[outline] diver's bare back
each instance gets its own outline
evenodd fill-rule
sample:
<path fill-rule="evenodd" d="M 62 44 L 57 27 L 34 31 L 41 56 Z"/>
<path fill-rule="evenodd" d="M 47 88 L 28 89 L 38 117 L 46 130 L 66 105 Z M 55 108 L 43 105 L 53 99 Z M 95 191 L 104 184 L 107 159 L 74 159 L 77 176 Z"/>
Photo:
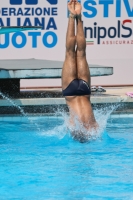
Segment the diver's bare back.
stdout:
<path fill-rule="evenodd" d="M 68 25 L 66 40 L 66 56 L 62 72 L 62 83 L 63 95 L 65 96 L 66 102 L 69 108 L 70 112 L 71 119 L 76 116 L 83 123 L 86 128 L 91 128 L 91 124 L 93 129 L 95 123 L 96 123 L 94 115 L 92 109 L 90 101 L 90 93 L 91 95 L 90 86 L 90 73 L 87 61 L 86 60 L 86 42 L 83 29 L 83 24 L 81 18 L 81 12 L 82 8 L 80 3 L 76 0 L 72 0 L 68 3 L 68 7 L 70 14 Z M 77 23 L 77 34 L 75 37 L 75 19 Z"/>
<path fill-rule="evenodd" d="M 88 96 L 77 96 L 75 97 L 70 97 L 66 98 L 66 102 L 69 107 L 71 119 L 75 116 L 74 115 L 78 117 L 78 118 L 84 125 L 87 129 L 92 127 L 90 127 L 90 126 L 94 127 L 96 122 L 95 119 L 92 109 L 90 99 L 89 101 L 90 97 Z"/>

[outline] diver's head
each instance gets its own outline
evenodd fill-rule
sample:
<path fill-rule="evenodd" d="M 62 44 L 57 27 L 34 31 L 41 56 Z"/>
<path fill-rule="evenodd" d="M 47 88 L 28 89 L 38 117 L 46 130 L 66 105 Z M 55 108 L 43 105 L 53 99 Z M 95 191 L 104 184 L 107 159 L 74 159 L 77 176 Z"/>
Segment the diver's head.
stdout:
<path fill-rule="evenodd" d="M 76 131 L 71 131 L 71 134 L 74 140 L 79 141 L 81 143 L 85 143 L 89 141 L 89 137 L 88 134 L 83 133 L 85 132 L 74 130 Z"/>

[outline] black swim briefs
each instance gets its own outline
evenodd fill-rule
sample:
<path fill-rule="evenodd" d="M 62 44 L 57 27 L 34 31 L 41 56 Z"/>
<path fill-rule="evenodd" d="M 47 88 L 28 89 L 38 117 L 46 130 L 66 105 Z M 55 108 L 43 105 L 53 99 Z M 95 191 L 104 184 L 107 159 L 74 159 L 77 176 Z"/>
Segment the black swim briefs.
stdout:
<path fill-rule="evenodd" d="M 91 90 L 90 87 L 87 82 L 81 79 L 74 79 L 68 86 L 65 90 L 62 91 L 64 97 L 65 96 L 78 96 L 89 95 L 91 94 Z"/>

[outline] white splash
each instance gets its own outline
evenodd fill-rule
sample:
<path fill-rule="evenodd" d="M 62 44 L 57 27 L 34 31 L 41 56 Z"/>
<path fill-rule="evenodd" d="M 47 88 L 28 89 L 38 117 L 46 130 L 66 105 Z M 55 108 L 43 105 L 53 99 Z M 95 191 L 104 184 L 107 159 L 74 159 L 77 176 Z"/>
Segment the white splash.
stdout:
<path fill-rule="evenodd" d="M 0 91 L 0 96 L 1 96 L 9 102 L 11 103 L 11 105 L 17 108 L 18 108 L 18 109 L 22 115 L 26 117 L 27 116 L 23 109 L 19 106 L 12 100 L 8 97 L 6 96 L 1 92 Z"/>
<path fill-rule="evenodd" d="M 99 133 L 102 134 L 106 127 L 107 123 L 108 120 L 112 112 L 117 109 L 120 105 L 121 104 L 114 105 L 104 106 L 104 103 L 103 106 L 101 108 L 97 108 L 94 110 L 94 114 L 97 122 L 99 125 Z"/>
<path fill-rule="evenodd" d="M 96 130 L 97 129 L 92 129 L 88 131 L 83 125 L 82 122 L 81 124 L 75 115 L 75 124 L 74 129 L 70 126 L 69 119 L 69 114 L 59 109 L 58 110 L 54 115 L 57 119 L 58 121 L 58 116 L 61 116 L 63 120 L 63 121 L 62 125 L 58 126 L 60 125 L 50 128 L 52 129 L 51 131 L 49 126 L 49 129 L 41 131 L 41 128 L 39 127 L 39 123 L 34 122 L 30 116 L 28 119 L 30 122 L 30 123 L 35 125 L 40 135 L 44 135 L 48 137 L 56 136 L 57 137 L 60 139 L 62 139 L 67 135 L 69 135 L 69 137 L 74 130 L 74 134 L 76 133 L 80 133 L 82 134 L 78 136 L 81 137 L 82 137 L 83 141 L 86 140 L 86 141 L 95 140 L 98 138 L 100 138 L 106 127 L 107 123 L 107 121 L 113 111 L 120 106 L 119 104 L 115 105 L 108 106 L 104 106 L 104 103 L 103 106 L 100 108 L 96 108 L 94 111 L 95 118 L 99 126 L 100 127 Z M 0 91 L 0 96 L 9 101 L 13 106 L 18 108 L 23 116 L 28 117 L 27 115 L 21 107 L 19 106 L 12 100 L 6 96 L 1 92 Z"/>
<path fill-rule="evenodd" d="M 40 131 L 40 128 L 39 128 L 37 123 L 34 123 L 30 117 L 28 117 L 27 113 L 25 113 L 23 109 L 18 105 L 15 103 L 13 99 L 11 99 L 5 95 L 1 92 L 0 91 L 0 96 L 2 96 L 2 98 L 8 101 L 8 103 L 9 101 L 11 105 L 17 108 L 24 117 L 28 120 L 29 120 L 30 123 L 35 125 L 38 131 Z"/>
<path fill-rule="evenodd" d="M 46 135 L 44 136 L 50 137 L 55 136 L 59 138 L 59 139 L 63 139 L 66 135 L 69 135 L 69 137 L 74 130 L 75 134 L 77 131 L 78 135 L 81 131 L 81 135 L 80 134 L 77 138 L 77 140 L 80 140 L 79 136 L 80 137 L 82 138 L 80 142 L 90 141 L 91 140 L 95 140 L 102 137 L 102 135 L 106 128 L 107 122 L 111 114 L 115 109 L 119 107 L 119 103 L 118 105 L 104 106 L 100 108 L 96 108 L 94 111 L 94 114 L 97 122 L 99 126 L 99 128 L 95 129 L 95 128 L 88 131 L 83 125 L 82 122 L 81 124 L 75 115 L 75 124 L 74 129 L 70 126 L 69 121 L 69 114 L 60 110 L 58 110 L 55 114 L 55 118 L 56 116 L 58 121 L 58 116 L 61 116 L 63 120 L 63 121 L 62 125 L 52 128 L 52 130 L 45 131 L 41 132 L 41 135 Z M 75 135 L 74 137 L 73 135 L 72 137 L 76 139 Z M 84 133 L 84 137 L 82 134 L 82 133 Z"/>

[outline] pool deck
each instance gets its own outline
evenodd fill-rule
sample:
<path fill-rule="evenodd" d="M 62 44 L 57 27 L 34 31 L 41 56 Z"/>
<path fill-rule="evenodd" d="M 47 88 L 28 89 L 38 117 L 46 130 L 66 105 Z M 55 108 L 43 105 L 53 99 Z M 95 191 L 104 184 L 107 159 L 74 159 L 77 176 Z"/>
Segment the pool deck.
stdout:
<path fill-rule="evenodd" d="M 39 88 L 37 89 L 21 89 L 20 97 L 16 98 L 13 98 L 13 100 L 17 105 L 22 106 L 45 105 L 52 105 L 59 104 L 64 105 L 65 103 L 66 105 L 65 100 L 61 93 L 61 88 Z M 99 104 L 110 103 L 129 102 L 133 102 L 133 98 L 127 96 L 126 93 L 127 92 L 133 92 L 133 85 L 132 87 L 128 87 L 124 86 L 126 87 L 104 87 L 106 90 L 106 92 L 92 92 L 91 99 L 92 104 Z M 9 106 L 9 102 L 8 101 L 1 98 L 0 101 L 0 106 Z"/>
<path fill-rule="evenodd" d="M 21 116 L 23 119 L 23 115 L 21 111 L 16 106 L 20 106 L 26 115 L 27 116 L 41 116 L 52 115 L 57 111 L 62 109 L 66 112 L 68 112 L 68 108 L 66 105 L 65 99 L 62 95 L 61 88 L 42 88 L 34 89 L 36 88 L 26 89 L 22 89 L 21 87 L 21 91 L 18 97 L 14 98 L 12 97 L 10 102 L 8 99 L 3 99 L 0 95 L 0 119 L 3 120 L 7 120 L 9 116 L 11 121 L 16 120 L 15 116 Z M 93 92 L 91 96 L 91 101 L 92 105 L 94 108 L 107 107 L 110 105 L 118 105 L 118 108 L 112 113 L 113 117 L 115 115 L 120 117 L 125 116 L 126 113 L 129 117 L 129 115 L 133 117 L 133 98 L 127 96 L 125 92 L 133 92 L 133 86 L 131 87 L 104 87 L 107 91 L 102 93 L 97 92 Z M 15 106 L 12 106 L 11 100 L 12 101 Z"/>

